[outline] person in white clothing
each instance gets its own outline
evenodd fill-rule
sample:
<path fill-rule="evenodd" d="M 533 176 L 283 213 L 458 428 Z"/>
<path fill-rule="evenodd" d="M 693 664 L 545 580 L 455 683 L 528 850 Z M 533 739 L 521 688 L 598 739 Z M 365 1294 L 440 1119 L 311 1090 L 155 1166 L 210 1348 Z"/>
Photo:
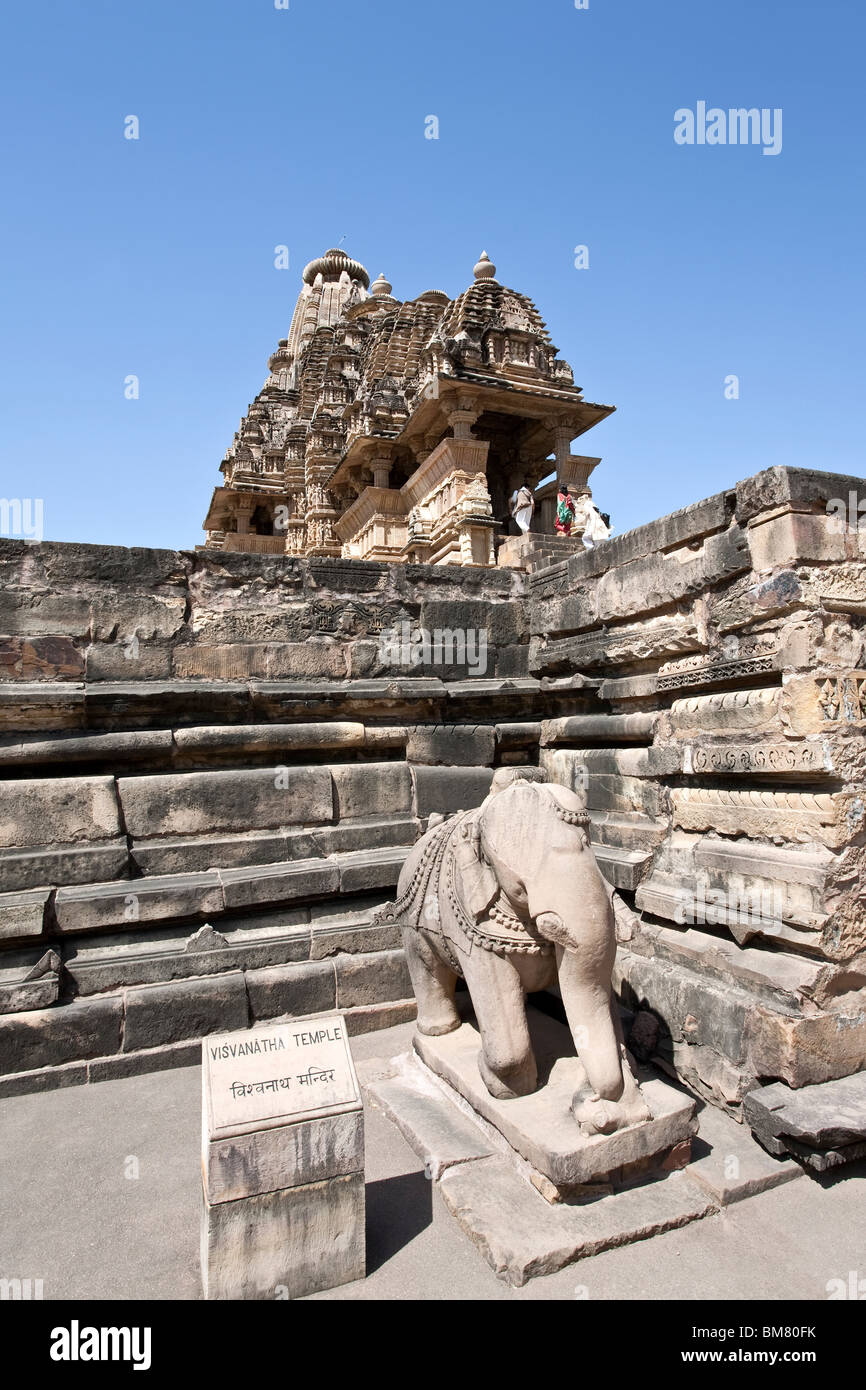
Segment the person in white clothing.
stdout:
<path fill-rule="evenodd" d="M 534 498 L 531 490 L 524 484 L 512 497 L 511 514 L 522 534 L 528 533 L 534 511 Z"/>

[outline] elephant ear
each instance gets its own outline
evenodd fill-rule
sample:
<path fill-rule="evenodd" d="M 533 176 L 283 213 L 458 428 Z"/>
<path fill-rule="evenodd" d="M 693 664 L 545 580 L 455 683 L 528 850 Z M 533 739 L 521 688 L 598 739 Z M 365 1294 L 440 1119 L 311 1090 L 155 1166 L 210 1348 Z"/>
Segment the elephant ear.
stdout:
<path fill-rule="evenodd" d="M 476 822 L 470 820 L 462 826 L 455 845 L 455 857 L 460 876 L 463 900 L 469 912 L 477 918 L 482 917 L 499 894 L 499 882 L 493 870 L 483 857 L 480 839 L 480 828 Z"/>

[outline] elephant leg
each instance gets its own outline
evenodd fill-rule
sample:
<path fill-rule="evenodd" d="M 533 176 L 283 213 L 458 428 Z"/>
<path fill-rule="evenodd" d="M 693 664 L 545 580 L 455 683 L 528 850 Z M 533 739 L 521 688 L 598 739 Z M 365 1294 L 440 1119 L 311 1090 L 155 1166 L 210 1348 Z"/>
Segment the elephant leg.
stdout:
<path fill-rule="evenodd" d="M 525 995 L 518 970 L 509 958 L 476 948 L 461 960 L 478 1022 L 482 1045 L 478 1060 L 479 1070 L 490 1094 L 499 1099 L 510 1099 L 530 1094 L 537 1089 L 537 1067 L 531 1043 L 526 1016 Z"/>
<path fill-rule="evenodd" d="M 411 927 L 403 927 L 402 936 L 409 971 L 418 1007 L 417 1024 L 419 1032 L 432 1036 L 442 1035 L 458 1028 L 461 1022 L 454 1001 L 457 974 L 439 958 L 432 943 L 424 933 Z"/>
<path fill-rule="evenodd" d="M 610 991 L 604 982 L 586 978 L 586 967 L 578 953 L 557 946 L 556 951 L 560 990 L 570 1029 L 591 1090 L 576 1093 L 572 1106 L 575 1117 L 587 1134 L 609 1133 L 652 1118 L 627 1061 L 616 1021 Z"/>

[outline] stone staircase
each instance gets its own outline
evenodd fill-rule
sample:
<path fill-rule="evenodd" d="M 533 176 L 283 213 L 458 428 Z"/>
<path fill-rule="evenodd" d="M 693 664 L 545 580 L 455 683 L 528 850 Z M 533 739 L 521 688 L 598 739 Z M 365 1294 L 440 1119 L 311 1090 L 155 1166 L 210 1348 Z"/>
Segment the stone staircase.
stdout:
<path fill-rule="evenodd" d="M 519 537 L 510 537 L 500 545 L 497 555 L 498 566 L 524 570 L 533 573 L 570 558 L 576 554 L 583 553 L 584 547 L 580 536 L 563 536 L 555 534 L 538 534 L 532 532 Z"/>

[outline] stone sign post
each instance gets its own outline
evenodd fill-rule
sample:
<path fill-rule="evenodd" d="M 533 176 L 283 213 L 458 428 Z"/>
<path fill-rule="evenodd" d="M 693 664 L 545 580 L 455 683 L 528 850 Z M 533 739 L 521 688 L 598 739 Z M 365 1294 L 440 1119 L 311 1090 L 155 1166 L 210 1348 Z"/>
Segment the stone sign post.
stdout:
<path fill-rule="evenodd" d="M 209 1299 L 295 1298 L 365 1277 L 365 1209 L 363 1109 L 342 1013 L 328 1013 L 203 1039 L 202 1225 L 201 1258 L 204 1295 Z"/>

